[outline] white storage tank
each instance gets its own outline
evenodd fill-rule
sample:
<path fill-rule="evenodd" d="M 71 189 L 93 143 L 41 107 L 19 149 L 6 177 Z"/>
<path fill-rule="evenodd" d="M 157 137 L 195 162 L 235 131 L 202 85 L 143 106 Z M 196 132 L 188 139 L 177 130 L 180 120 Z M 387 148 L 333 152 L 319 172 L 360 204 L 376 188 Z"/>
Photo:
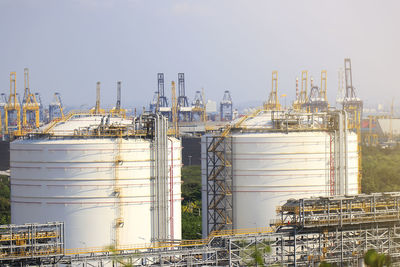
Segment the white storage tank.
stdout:
<path fill-rule="evenodd" d="M 221 143 L 216 150 L 224 151 L 222 157 L 211 151 L 218 138 L 212 135 L 204 136 L 202 140 L 202 166 L 203 236 L 207 236 L 212 231 L 222 227 L 219 223 L 228 222 L 227 229 L 231 227 L 235 229 L 267 227 L 276 216 L 276 208 L 291 198 L 304 198 L 314 196 L 328 196 L 338 194 L 358 194 L 358 156 L 357 135 L 346 130 L 343 123 L 341 131 L 326 128 L 326 123 L 322 123 L 321 118 L 311 118 L 312 123 L 308 122 L 304 125 L 293 126 L 286 129 L 276 129 L 277 125 L 272 122 L 271 113 L 263 112 L 254 117 L 244 120 L 239 129 L 233 130 Z M 228 163 L 225 169 L 221 167 L 225 159 Z M 213 182 L 215 172 L 217 175 L 218 182 Z M 299 115 L 298 120 L 306 119 Z M 343 142 L 338 141 L 340 136 Z M 224 183 L 223 179 L 229 181 Z"/>
<path fill-rule="evenodd" d="M 11 161 L 11 220 L 13 224 L 40 223 L 51 221 L 61 221 L 65 223 L 65 232 L 66 248 L 80 248 L 131 245 L 141 243 L 149 243 L 158 240 L 158 216 L 155 212 L 157 204 L 155 177 L 155 143 L 153 139 L 144 135 L 116 136 L 107 129 L 97 136 L 91 136 L 94 130 L 104 123 L 104 115 L 75 116 L 55 126 L 51 131 L 50 137 L 42 136 L 16 140 L 10 145 Z M 181 239 L 181 145 L 180 140 L 168 136 L 166 145 L 167 153 L 167 200 L 166 239 Z M 108 118 L 108 128 L 130 126 L 134 122 L 120 118 Z"/>

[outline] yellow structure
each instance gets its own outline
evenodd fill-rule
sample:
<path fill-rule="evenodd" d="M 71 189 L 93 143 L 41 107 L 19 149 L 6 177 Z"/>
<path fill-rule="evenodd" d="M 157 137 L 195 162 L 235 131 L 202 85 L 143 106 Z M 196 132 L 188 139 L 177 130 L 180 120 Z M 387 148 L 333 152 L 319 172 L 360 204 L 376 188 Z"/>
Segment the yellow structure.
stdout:
<path fill-rule="evenodd" d="M 38 129 L 40 123 L 39 118 L 39 105 L 34 94 L 30 92 L 29 83 L 29 69 L 25 67 L 24 72 L 24 81 L 25 89 L 23 105 L 22 112 L 23 110 L 23 128 L 25 129 L 34 128 L 31 126 L 33 126 Z M 29 124 L 26 116 L 33 112 L 35 116 L 35 124 L 33 125 Z"/>
<path fill-rule="evenodd" d="M 272 74 L 272 88 L 267 101 L 264 105 L 264 108 L 267 110 L 280 110 L 281 108 L 281 106 L 279 102 L 278 93 L 278 73 L 277 71 L 273 71 Z"/>

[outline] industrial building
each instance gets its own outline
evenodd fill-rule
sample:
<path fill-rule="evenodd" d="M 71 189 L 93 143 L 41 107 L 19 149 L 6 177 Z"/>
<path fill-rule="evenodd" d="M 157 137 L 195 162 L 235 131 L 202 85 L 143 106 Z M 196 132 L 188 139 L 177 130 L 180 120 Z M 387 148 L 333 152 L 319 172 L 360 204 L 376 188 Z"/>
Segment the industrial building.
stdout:
<path fill-rule="evenodd" d="M 11 143 L 11 199 L 12 223 L 17 225 L 31 222 L 44 223 L 51 221 L 60 221 L 65 223 L 65 248 L 103 247 L 112 246 L 118 248 L 125 245 L 139 243 L 152 243 L 168 240 L 181 239 L 181 141 L 171 136 L 167 136 L 167 119 L 159 115 L 145 114 L 138 118 L 126 119 L 122 117 L 100 114 L 76 114 L 72 113 L 63 120 L 54 122 L 41 129 Z"/>

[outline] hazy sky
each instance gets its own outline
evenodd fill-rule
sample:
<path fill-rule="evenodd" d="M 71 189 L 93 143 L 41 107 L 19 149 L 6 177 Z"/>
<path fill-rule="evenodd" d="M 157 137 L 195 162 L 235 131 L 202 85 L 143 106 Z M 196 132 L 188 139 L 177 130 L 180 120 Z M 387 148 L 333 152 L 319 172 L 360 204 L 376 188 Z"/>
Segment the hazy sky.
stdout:
<path fill-rule="evenodd" d="M 186 92 L 191 102 L 196 90 L 204 87 L 207 99 L 220 101 L 226 88 L 231 91 L 234 103 L 265 100 L 271 88 L 271 71 L 279 70 L 279 94 L 288 94 L 288 103 L 293 100 L 295 93 L 295 78 L 304 70 L 308 70 L 318 84 L 322 68 L 328 70 L 328 96 L 331 102 L 335 100 L 338 80 L 337 70 L 342 67 L 344 58 L 351 57 L 353 69 L 353 83 L 359 95 L 367 104 L 378 103 L 389 103 L 393 95 L 400 106 L 399 80 L 400 44 L 399 30 L 400 22 L 400 1 L 357 0 L 295 0 L 289 1 L 243 0 L 70 0 L 0 0 L 0 92 L 9 93 L 9 71 L 17 71 L 17 91 L 23 95 L 23 68 L 29 66 L 31 90 L 40 92 L 45 103 L 51 100 L 54 91 L 61 92 L 65 105 L 94 104 L 96 81 L 102 81 L 102 103 L 111 106 L 115 103 L 115 91 L 117 79 L 122 81 L 122 105 L 126 107 L 148 105 L 156 89 L 158 72 L 164 72 L 167 86 L 166 95 L 170 97 L 170 80 L 177 80 L 177 72 L 184 72 L 186 77 Z"/>

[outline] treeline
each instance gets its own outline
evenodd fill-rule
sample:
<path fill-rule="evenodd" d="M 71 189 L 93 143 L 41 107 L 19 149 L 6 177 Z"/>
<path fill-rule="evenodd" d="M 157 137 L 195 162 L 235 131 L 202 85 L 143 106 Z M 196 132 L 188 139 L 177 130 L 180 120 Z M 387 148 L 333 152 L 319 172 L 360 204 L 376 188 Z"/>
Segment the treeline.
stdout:
<path fill-rule="evenodd" d="M 362 147 L 362 192 L 365 193 L 381 192 L 400 191 L 400 145 L 392 148 L 368 147 Z"/>

